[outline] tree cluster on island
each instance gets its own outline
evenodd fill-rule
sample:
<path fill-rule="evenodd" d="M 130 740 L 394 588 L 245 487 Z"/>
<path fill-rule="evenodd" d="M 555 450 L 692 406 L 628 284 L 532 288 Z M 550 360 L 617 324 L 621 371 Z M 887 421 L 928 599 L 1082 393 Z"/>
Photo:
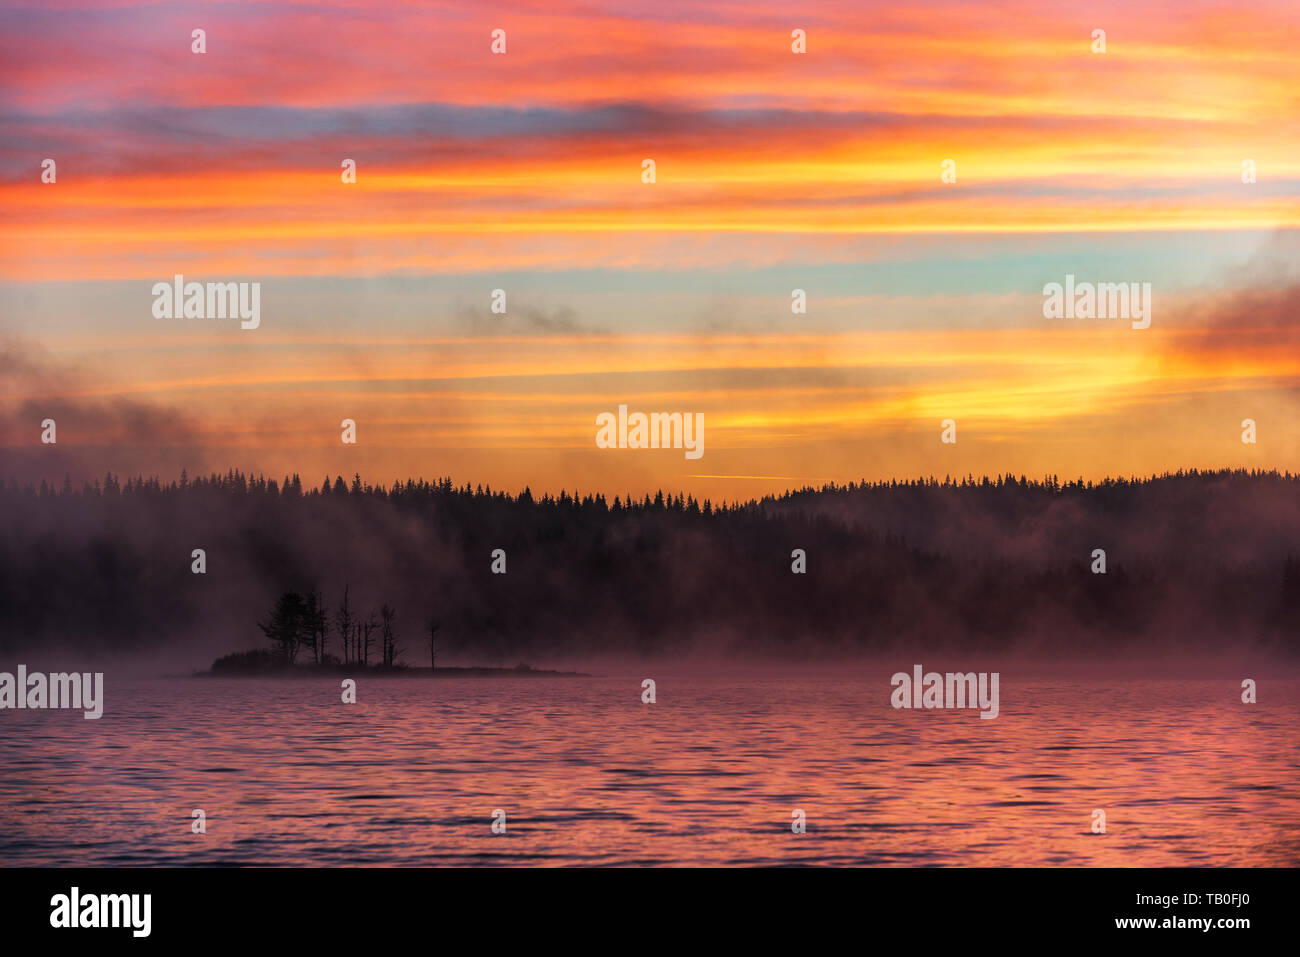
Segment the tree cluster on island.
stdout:
<path fill-rule="evenodd" d="M 402 652 L 396 628 L 397 610 L 387 603 L 363 615 L 351 603 L 349 586 L 345 585 L 339 602 L 333 613 L 328 610 L 321 592 L 313 585 L 305 594 L 291 590 L 283 592 L 265 620 L 258 621 L 257 625 L 271 645 L 271 649 L 229 655 L 214 662 L 213 673 L 260 670 L 299 666 L 299 655 L 309 656 L 307 664 L 317 668 L 370 669 L 372 648 L 379 652 L 379 660 L 373 667 L 384 670 L 398 670 L 407 667 L 399 660 Z M 430 670 L 436 670 L 436 638 L 440 625 L 432 616 L 425 625 Z M 342 657 L 330 653 L 331 639 L 336 639 Z"/>

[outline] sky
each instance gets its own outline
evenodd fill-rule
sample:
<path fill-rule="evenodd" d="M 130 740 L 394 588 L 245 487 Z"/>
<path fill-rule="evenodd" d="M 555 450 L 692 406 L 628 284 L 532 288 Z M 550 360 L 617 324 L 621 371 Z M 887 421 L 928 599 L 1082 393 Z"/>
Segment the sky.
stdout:
<path fill-rule="evenodd" d="M 864 478 L 997 474 L 1099 478 L 1195 467 L 1300 468 L 1300 232 L 1300 10 L 1294 2 L 1229 3 L 669 3 L 6 2 L 0 9 L 0 479 L 139 472 L 173 479 L 181 470 L 353 475 L 380 483 L 423 474 L 500 488 L 641 494 L 660 487 L 723 500 Z M 597 415 L 628 410 L 704 414 L 704 452 L 597 447 Z M 153 286 L 185 281 L 259 283 L 259 326 L 218 318 L 157 318 Z M 1074 281 L 1150 284 L 1150 327 L 1123 318 L 1045 318 L 1044 288 Z M 57 421 L 57 444 L 41 443 L 44 419 Z M 342 420 L 356 422 L 356 444 L 342 442 Z"/>

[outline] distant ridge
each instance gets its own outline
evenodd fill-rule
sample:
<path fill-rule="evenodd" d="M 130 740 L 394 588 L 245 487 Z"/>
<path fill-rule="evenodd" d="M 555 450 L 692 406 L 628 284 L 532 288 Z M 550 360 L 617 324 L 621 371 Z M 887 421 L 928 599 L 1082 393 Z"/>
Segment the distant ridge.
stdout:
<path fill-rule="evenodd" d="M 517 495 L 442 479 L 377 486 L 338 477 L 314 489 L 231 471 L 203 479 L 105 479 L 84 488 L 0 487 L 0 651 L 38 647 L 140 653 L 188 648 L 207 661 L 226 651 L 266 646 L 255 622 L 287 590 L 337 595 L 349 586 L 360 609 L 392 605 L 407 661 L 420 661 L 421 631 L 430 618 L 440 622 L 439 652 L 456 661 L 580 660 L 592 654 L 671 656 L 687 650 L 800 659 L 918 647 L 1030 651 L 1047 655 L 1184 654 L 1242 648 L 1295 656 L 1300 645 L 1300 477 L 1289 472 L 1193 469 L 1139 479 L 1027 480 L 1012 476 L 898 480 L 805 488 L 741 503 L 717 504 L 663 491 L 630 502 L 595 494 Z M 194 550 L 205 553 L 204 574 L 192 572 Z"/>

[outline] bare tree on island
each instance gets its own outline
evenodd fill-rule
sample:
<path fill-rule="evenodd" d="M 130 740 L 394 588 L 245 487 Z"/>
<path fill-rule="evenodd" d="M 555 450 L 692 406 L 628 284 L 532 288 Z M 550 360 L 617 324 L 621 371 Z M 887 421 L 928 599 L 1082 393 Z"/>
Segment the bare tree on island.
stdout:
<path fill-rule="evenodd" d="M 379 629 L 380 625 L 373 611 L 359 625 L 362 636 L 362 640 L 360 649 L 361 655 L 361 663 L 363 668 L 368 668 L 369 656 L 373 633 Z"/>
<path fill-rule="evenodd" d="M 381 608 L 380 612 L 382 620 L 382 653 L 383 667 L 388 668 L 394 667 L 398 650 L 396 642 L 396 637 L 393 625 L 395 618 L 395 609 L 385 603 Z"/>
<path fill-rule="evenodd" d="M 354 631 L 355 619 L 349 601 L 349 587 L 345 584 L 342 599 L 335 614 L 335 620 L 341 639 L 343 647 L 343 659 L 345 664 L 350 662 L 351 658 L 350 650 Z"/>
<path fill-rule="evenodd" d="M 430 665 L 431 671 L 436 670 L 436 650 L 435 646 L 436 636 L 441 624 L 434 618 L 430 617 L 427 623 L 427 640 L 430 656 Z"/>
<path fill-rule="evenodd" d="M 328 638 L 328 615 L 321 594 L 313 584 L 305 600 L 305 630 L 314 655 L 315 663 L 319 664 L 326 659 L 326 646 Z"/>

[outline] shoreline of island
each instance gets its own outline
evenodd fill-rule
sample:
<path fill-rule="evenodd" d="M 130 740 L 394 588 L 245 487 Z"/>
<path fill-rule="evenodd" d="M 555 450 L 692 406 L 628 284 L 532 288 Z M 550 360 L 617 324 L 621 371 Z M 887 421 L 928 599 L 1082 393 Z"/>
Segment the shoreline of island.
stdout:
<path fill-rule="evenodd" d="M 370 666 L 334 661 L 326 662 L 292 663 L 273 659 L 263 653 L 233 653 L 215 660 L 207 671 L 194 670 L 190 677 L 213 678 L 316 677 L 326 675 L 381 677 L 438 678 L 506 677 L 560 677 L 589 678 L 594 676 L 585 672 L 541 669 L 523 662 L 511 667 L 477 666 L 440 666 L 434 667 L 398 665 L 386 666 L 382 665 Z"/>

